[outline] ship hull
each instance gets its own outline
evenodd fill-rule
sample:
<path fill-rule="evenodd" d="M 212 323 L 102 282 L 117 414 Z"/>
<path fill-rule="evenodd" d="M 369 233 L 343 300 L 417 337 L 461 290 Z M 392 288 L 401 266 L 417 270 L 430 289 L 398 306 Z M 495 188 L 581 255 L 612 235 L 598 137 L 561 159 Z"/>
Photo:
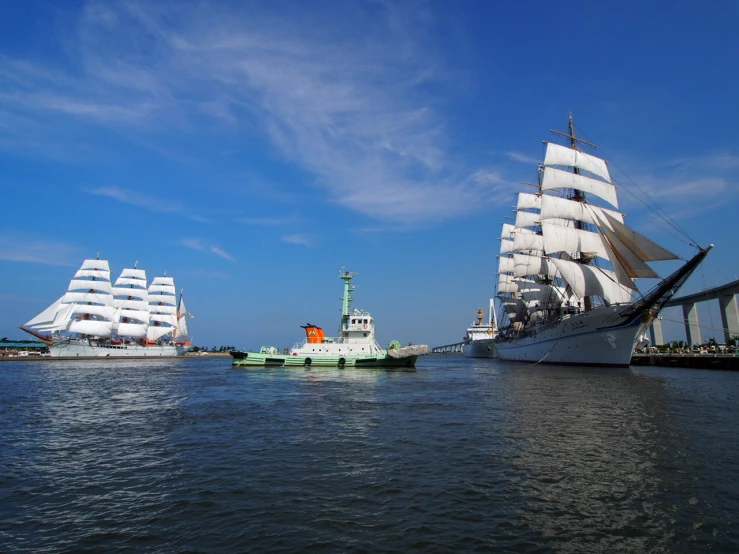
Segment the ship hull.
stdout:
<path fill-rule="evenodd" d="M 355 356 L 351 355 L 341 356 L 319 354 L 308 356 L 300 355 L 270 354 L 250 352 L 235 351 L 231 353 L 233 366 L 250 367 L 280 367 L 284 366 L 293 367 L 311 366 L 322 367 L 379 367 L 383 368 L 402 367 L 414 367 L 418 356 L 414 355 L 398 358 L 391 357 L 386 354 Z"/>
<path fill-rule="evenodd" d="M 469 358 L 497 358 L 496 341 L 493 337 L 488 339 L 473 340 L 464 344 L 463 349 L 463 356 Z"/>
<path fill-rule="evenodd" d="M 193 347 L 185 345 L 176 345 L 172 344 L 144 346 L 139 344 L 123 344 L 119 345 L 106 343 L 98 344 L 92 344 L 86 340 L 56 341 L 49 348 L 50 357 L 72 357 L 87 358 L 108 357 L 112 358 L 125 357 L 170 357 L 183 356 Z"/>
<path fill-rule="evenodd" d="M 499 359 L 535 363 L 596 366 L 611 367 L 629 367 L 637 339 L 646 328 L 644 315 L 632 314 L 628 316 L 619 315 L 625 307 L 615 307 L 602 308 L 579 314 L 570 315 L 556 322 L 541 326 L 536 333 L 521 338 L 507 339 L 498 339 L 496 345 Z"/>

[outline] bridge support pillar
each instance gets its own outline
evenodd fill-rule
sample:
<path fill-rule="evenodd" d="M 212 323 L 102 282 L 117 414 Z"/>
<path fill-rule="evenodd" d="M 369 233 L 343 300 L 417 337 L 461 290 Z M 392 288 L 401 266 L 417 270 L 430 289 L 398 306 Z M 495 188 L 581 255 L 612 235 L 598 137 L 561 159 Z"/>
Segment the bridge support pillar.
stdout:
<path fill-rule="evenodd" d="M 662 328 L 661 317 L 657 316 L 652 323 L 649 329 L 651 345 L 653 346 L 665 344 L 664 343 Z"/>
<path fill-rule="evenodd" d="M 739 336 L 739 310 L 737 304 L 737 295 L 718 296 L 721 312 L 722 324 L 724 331 L 724 343 L 729 344 L 732 337 Z"/>
<path fill-rule="evenodd" d="M 697 345 L 702 343 L 697 308 L 695 303 L 688 304 L 683 304 L 682 306 L 685 323 L 686 339 L 688 345 Z"/>

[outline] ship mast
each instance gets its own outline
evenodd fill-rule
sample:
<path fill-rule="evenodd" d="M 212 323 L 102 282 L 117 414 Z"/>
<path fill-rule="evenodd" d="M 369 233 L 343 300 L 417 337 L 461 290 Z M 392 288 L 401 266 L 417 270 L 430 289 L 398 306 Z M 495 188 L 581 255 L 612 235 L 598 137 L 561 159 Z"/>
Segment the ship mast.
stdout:
<path fill-rule="evenodd" d="M 575 136 L 574 127 L 574 123 L 572 113 L 570 113 L 568 127 L 569 135 L 552 129 L 551 132 L 558 134 L 569 139 L 570 147 L 574 150 L 578 150 L 578 142 L 585 144 L 593 148 L 599 148 L 594 144 L 586 141 Z M 574 194 L 571 199 L 578 202 L 585 203 L 586 200 L 585 193 L 577 189 L 572 189 Z M 592 307 L 592 301 L 587 295 L 583 300 L 583 307 L 585 311 L 589 311 Z M 575 219 L 575 228 L 582 230 L 583 226 L 581 221 Z M 580 262 L 585 265 L 589 265 L 590 260 L 585 258 L 581 255 Z M 580 176 L 580 171 L 577 167 L 573 167 L 573 173 Z"/>
<path fill-rule="evenodd" d="M 350 284 L 352 279 L 356 276 L 356 273 L 345 271 L 340 272 L 340 277 L 344 282 L 344 293 L 342 299 L 342 317 L 345 318 L 349 317 L 351 304 L 353 298 L 351 294 L 356 287 Z"/>

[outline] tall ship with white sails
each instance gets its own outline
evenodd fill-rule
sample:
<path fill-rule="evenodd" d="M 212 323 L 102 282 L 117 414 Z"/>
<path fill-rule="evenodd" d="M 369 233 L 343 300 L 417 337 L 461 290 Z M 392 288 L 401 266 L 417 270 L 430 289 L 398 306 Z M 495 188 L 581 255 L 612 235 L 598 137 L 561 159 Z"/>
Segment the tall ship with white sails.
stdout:
<path fill-rule="evenodd" d="M 593 144 L 575 137 L 573 120 L 570 115 L 569 133 L 553 132 L 567 140 L 566 146 L 547 141 L 544 163 L 539 166 L 538 179 L 531 192 L 518 192 L 515 224 L 504 223 L 501 236 L 497 292 L 504 314 L 496 341 L 496 350 L 500 359 L 542 363 L 605 366 L 629 366 L 635 346 L 664 305 L 668 302 L 703 260 L 713 245 L 698 250 L 692 258 L 646 293 L 640 293 L 634 280 L 638 278 L 660 278 L 647 262 L 680 259 L 676 255 L 627 226 L 619 206 L 617 188 L 612 182 L 607 164 L 602 158 L 580 151 L 583 146 L 595 148 Z"/>
<path fill-rule="evenodd" d="M 108 260 L 86 259 L 70 282 L 65 294 L 45 310 L 23 325 L 21 329 L 39 338 L 49 346 L 50 357 L 125 357 L 182 356 L 191 348 L 186 321 L 191 315 L 187 312 L 182 294 L 178 300 L 173 277 L 155 277 L 147 287 L 146 271 L 136 267 L 124 269 L 113 284 Z"/>

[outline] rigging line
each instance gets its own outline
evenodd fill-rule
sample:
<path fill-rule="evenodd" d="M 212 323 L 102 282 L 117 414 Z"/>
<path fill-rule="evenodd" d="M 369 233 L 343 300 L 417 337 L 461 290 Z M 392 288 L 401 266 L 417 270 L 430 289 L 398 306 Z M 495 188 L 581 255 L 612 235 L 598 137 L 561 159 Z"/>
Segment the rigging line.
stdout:
<path fill-rule="evenodd" d="M 654 215 L 659 217 L 686 239 L 689 244 L 698 248 L 697 242 L 695 241 L 661 208 L 657 204 L 646 191 L 641 188 L 619 165 L 612 161 L 608 161 L 609 165 L 616 167 L 652 204 L 651 206 L 646 202 L 624 186 L 621 186 L 622 189 L 643 205 Z M 588 136 L 576 123 L 575 126 L 582 135 Z M 679 239 L 679 237 L 674 237 Z"/>
<path fill-rule="evenodd" d="M 676 323 L 685 325 L 686 324 L 690 324 L 688 320 L 684 318 L 671 318 L 662 316 L 662 320 L 667 321 L 672 323 Z M 728 328 L 724 327 L 718 327 L 710 326 L 703 324 L 699 324 L 698 328 L 713 331 L 728 331 Z"/>

